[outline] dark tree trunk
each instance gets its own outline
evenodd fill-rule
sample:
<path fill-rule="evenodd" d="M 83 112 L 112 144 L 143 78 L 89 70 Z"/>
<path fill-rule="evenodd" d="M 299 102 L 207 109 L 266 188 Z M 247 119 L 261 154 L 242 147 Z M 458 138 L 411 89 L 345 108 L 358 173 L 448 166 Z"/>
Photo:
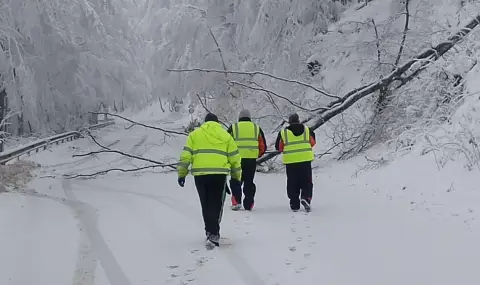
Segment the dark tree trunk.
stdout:
<path fill-rule="evenodd" d="M 0 90 L 0 122 L 2 122 L 5 117 L 7 113 L 7 94 L 5 88 L 2 88 L 1 92 Z M 0 152 L 3 152 L 4 150 L 3 140 L 0 140 Z M 2 126 L 4 127 L 0 127 L 0 132 L 5 131 L 6 131 L 6 126 Z"/>

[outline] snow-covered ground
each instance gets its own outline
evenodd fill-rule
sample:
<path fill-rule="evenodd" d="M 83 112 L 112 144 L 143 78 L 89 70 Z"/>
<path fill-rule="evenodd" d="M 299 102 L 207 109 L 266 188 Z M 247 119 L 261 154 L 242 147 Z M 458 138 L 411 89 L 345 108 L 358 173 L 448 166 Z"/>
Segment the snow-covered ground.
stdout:
<path fill-rule="evenodd" d="M 477 174 L 452 165 L 438 172 L 433 158 L 410 155 L 378 169 L 356 173 L 363 158 L 332 164 L 319 162 L 315 173 L 313 211 L 292 213 L 289 209 L 285 188 L 285 177 L 282 173 L 258 174 L 256 180 L 258 192 L 254 212 L 231 212 L 227 201 L 222 225 L 223 247 L 207 252 L 203 245 L 203 226 L 197 194 L 190 176 L 184 189 L 177 186 L 175 173 L 163 173 L 159 170 L 136 173 L 113 172 L 95 179 L 67 180 L 59 175 L 66 173 L 91 173 L 114 167 L 131 168 L 139 164 L 131 159 L 110 154 L 73 158 L 71 154 L 98 150 L 97 146 L 84 139 L 72 142 L 35 155 L 30 159 L 42 164 L 35 179 L 22 191 L 0 194 L 0 284 L 13 285 L 47 284 L 52 285 L 76 285 L 243 284 L 247 285 L 268 284 L 370 284 L 474 285 L 480 282 L 478 268 L 480 231 L 475 219 L 480 214 L 476 185 L 480 180 Z M 127 130 L 118 120 L 116 125 L 97 131 L 99 141 L 114 148 L 154 159 L 178 156 L 185 138 L 165 138 L 160 132 L 136 126 Z M 175 128 L 175 120 L 160 117 L 153 120 L 145 113 L 136 118 Z"/>

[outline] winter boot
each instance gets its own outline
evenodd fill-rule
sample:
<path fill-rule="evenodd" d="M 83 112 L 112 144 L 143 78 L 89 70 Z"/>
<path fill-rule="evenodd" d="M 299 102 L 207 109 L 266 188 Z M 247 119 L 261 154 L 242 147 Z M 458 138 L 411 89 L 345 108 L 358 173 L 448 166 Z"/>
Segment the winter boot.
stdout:
<path fill-rule="evenodd" d="M 311 210 L 310 202 L 306 199 L 301 199 L 301 203 L 304 207 L 306 212 L 310 212 Z"/>
<path fill-rule="evenodd" d="M 217 234 L 210 234 L 207 238 L 205 245 L 206 245 L 207 249 L 213 249 L 215 247 L 219 247 L 219 242 L 220 236 Z"/>
<path fill-rule="evenodd" d="M 293 212 L 297 212 L 300 208 L 300 201 L 297 199 L 294 199 L 290 200 L 290 207 Z"/>

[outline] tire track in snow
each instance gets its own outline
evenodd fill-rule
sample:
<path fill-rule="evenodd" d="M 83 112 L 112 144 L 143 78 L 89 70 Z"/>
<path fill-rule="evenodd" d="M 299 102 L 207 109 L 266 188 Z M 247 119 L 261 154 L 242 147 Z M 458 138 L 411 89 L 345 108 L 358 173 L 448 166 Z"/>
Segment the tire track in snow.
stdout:
<path fill-rule="evenodd" d="M 247 263 L 245 259 L 238 254 L 232 246 L 218 248 L 219 251 L 236 271 L 245 284 L 252 285 L 266 285 L 266 284 L 258 273 Z M 175 203 L 174 199 L 164 196 L 160 196 L 144 193 L 138 193 L 126 190 L 112 190 L 103 188 L 101 189 L 87 189 L 82 190 L 116 193 L 121 193 L 135 195 L 146 199 L 150 199 L 162 204 L 182 215 L 187 221 L 191 223 L 193 217 L 197 217 L 197 213 L 193 211 L 189 207 L 181 206 L 181 203 Z M 197 260 L 197 266 L 193 269 L 187 269 L 183 276 L 188 276 L 202 266 L 209 260 L 203 256 L 200 256 Z M 198 251 L 194 249 L 190 252 L 195 255 Z M 189 278 L 186 282 L 191 282 L 195 279 Z M 183 281 L 184 284 L 189 284 Z M 165 200 L 167 200 L 173 201 L 171 202 Z"/>
<path fill-rule="evenodd" d="M 84 229 L 85 234 L 89 241 L 89 244 L 84 243 L 80 245 L 80 258 L 77 261 L 77 266 L 74 279 L 74 282 L 78 280 L 88 280 L 89 275 L 93 278 L 96 265 L 96 259 L 92 257 L 89 253 L 93 254 L 93 251 L 97 255 L 101 265 L 111 285 L 132 285 L 132 284 L 121 268 L 98 229 L 96 212 L 97 210 L 89 204 L 78 202 L 73 192 L 70 181 L 66 179 L 62 179 L 61 183 L 67 199 L 76 202 L 74 205 L 79 219 Z M 81 254 L 85 252 L 88 258 L 84 258 Z M 73 284 L 75 285 L 79 284 L 84 285 L 84 283 L 75 283 Z"/>
<path fill-rule="evenodd" d="M 77 262 L 73 278 L 72 285 L 94 285 L 94 280 L 96 267 L 98 259 L 93 251 L 88 238 L 80 222 L 77 227 L 80 229 L 80 242 L 78 252 Z M 37 198 L 48 199 L 68 206 L 74 212 L 74 216 L 78 222 L 78 210 L 85 206 L 83 203 L 67 199 L 68 198 L 50 196 L 46 194 L 39 193 L 32 189 L 24 192 L 19 192 L 20 195 L 30 196 Z"/>
<path fill-rule="evenodd" d="M 196 216 L 197 214 L 189 208 L 175 205 L 175 201 L 169 197 L 153 195 L 154 194 L 141 193 L 125 190 L 111 189 L 104 185 L 99 186 L 94 188 L 90 185 L 85 185 L 82 180 L 74 180 L 75 184 L 83 186 L 81 191 L 102 192 L 107 193 L 129 195 L 139 197 L 143 199 L 152 200 L 165 206 L 176 212 L 181 214 L 186 220 L 191 221 L 192 216 Z M 195 272 L 207 264 L 212 258 L 202 254 L 201 247 L 197 247 L 189 249 L 188 253 L 193 257 L 194 263 L 193 265 L 189 264 L 181 266 L 182 265 L 170 265 L 166 267 L 172 271 L 169 277 L 165 282 L 165 284 L 172 284 L 172 282 L 178 281 L 182 284 L 186 285 L 196 280 Z M 150 229 L 149 231 L 156 236 L 156 234 Z"/>
<path fill-rule="evenodd" d="M 248 285 L 266 285 L 266 284 L 258 273 L 247 263 L 245 259 L 238 254 L 231 246 L 227 246 L 218 248 L 220 252 L 230 264 L 238 273 L 241 279 Z M 166 202 L 164 198 L 174 201 L 169 197 L 160 197 L 153 195 L 147 194 L 143 194 L 131 192 L 132 194 L 147 198 L 152 199 L 163 204 L 180 213 L 186 217 L 188 221 L 191 221 L 192 217 L 198 215 L 192 212 L 190 208 L 186 207 L 179 207 L 178 204 Z M 203 257 L 199 257 L 202 261 L 207 261 L 210 260 Z M 203 266 L 203 262 L 202 262 L 200 266 Z M 182 210 L 178 208 L 184 208 Z"/>

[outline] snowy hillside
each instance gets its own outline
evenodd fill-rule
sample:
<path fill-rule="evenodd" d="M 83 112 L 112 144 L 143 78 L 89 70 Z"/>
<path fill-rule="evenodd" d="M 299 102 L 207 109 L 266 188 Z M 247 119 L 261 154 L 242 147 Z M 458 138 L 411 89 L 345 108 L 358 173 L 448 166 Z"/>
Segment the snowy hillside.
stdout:
<path fill-rule="evenodd" d="M 27 154 L 0 166 L 0 285 L 99 285 L 218 284 L 275 285 L 306 284 L 438 285 L 479 284 L 480 276 L 476 271 L 480 252 L 477 245 L 480 235 L 479 177 L 480 165 L 480 65 L 480 3 L 470 0 L 291 0 L 250 0 L 30 1 L 20 4 L 14 1 L 0 1 L 0 145 L 7 150 L 18 149 L 30 141 L 71 130 L 79 130 L 84 137 Z M 253 120 L 264 129 L 268 148 L 256 171 L 257 194 L 253 211 L 230 211 L 230 195 L 223 208 L 220 247 L 207 252 L 200 204 L 194 180 L 188 175 L 184 189 L 178 186 L 175 168 L 189 131 L 203 122 L 206 112 L 215 112 L 225 128 L 237 120 L 240 109 L 250 109 Z M 314 148 L 312 213 L 292 212 L 287 198 L 285 168 L 274 150 L 274 141 L 292 112 L 297 112 L 304 123 L 315 131 L 317 143 Z M 96 123 L 92 112 L 107 112 L 116 124 L 88 132 L 83 127 Z"/>

